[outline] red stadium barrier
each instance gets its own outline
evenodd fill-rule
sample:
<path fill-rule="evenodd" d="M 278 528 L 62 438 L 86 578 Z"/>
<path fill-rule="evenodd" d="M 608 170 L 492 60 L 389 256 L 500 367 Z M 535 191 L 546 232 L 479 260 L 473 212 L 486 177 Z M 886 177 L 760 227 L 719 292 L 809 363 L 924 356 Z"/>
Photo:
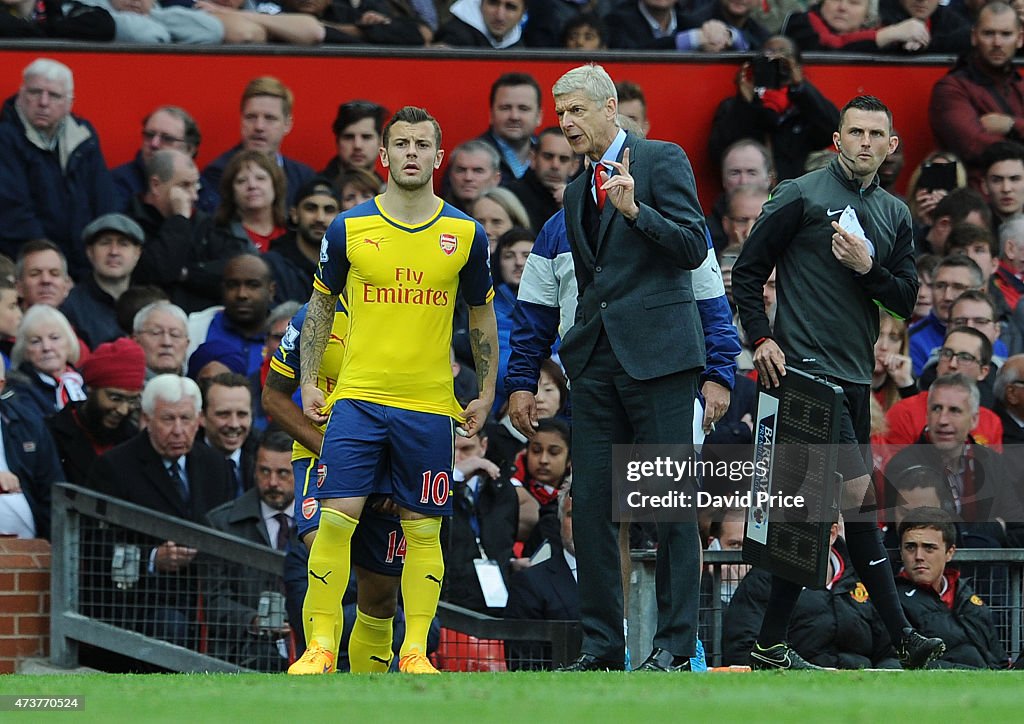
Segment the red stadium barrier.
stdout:
<path fill-rule="evenodd" d="M 483 639 L 443 627 L 440 632 L 440 641 L 438 649 L 434 655 L 435 666 L 440 670 L 448 672 L 507 672 L 504 641 L 495 639 Z"/>
<path fill-rule="evenodd" d="M 75 73 L 75 112 L 92 121 L 98 129 L 107 161 L 113 166 L 131 159 L 139 146 L 140 119 L 158 104 L 180 104 L 196 117 L 204 138 L 198 160 L 201 167 L 238 141 L 238 99 L 247 80 L 259 75 L 275 75 L 295 91 L 295 128 L 284 144 L 284 152 L 320 170 L 335 151 L 330 127 L 339 103 L 359 97 L 378 102 L 393 110 L 405 104 L 423 105 L 441 121 L 446 149 L 481 133 L 488 125 L 488 95 L 491 82 L 502 73 L 518 69 L 535 75 L 543 90 L 543 125 L 556 124 L 549 88 L 563 72 L 585 60 L 580 56 L 537 51 L 518 55 L 474 52 L 382 49 L 305 51 L 295 48 L 249 49 L 225 48 L 202 51 L 190 48 L 143 50 L 67 44 L 35 46 L 9 44 L 0 51 L 0 91 L 5 99 L 18 90 L 21 70 L 36 57 L 53 57 L 69 65 Z M 717 172 L 707 154 L 706 141 L 716 105 L 735 91 L 733 80 L 740 57 L 709 62 L 706 56 L 673 54 L 625 55 L 606 53 L 593 56 L 617 79 L 638 81 L 647 95 L 652 137 L 678 142 L 688 152 L 695 167 L 702 203 L 706 211 L 719 191 Z M 903 179 L 933 145 L 927 118 L 927 105 L 932 85 L 950 66 L 942 57 L 924 65 L 893 58 L 864 57 L 841 65 L 835 55 L 804 59 L 808 78 L 839 106 L 860 92 L 878 95 L 892 108 L 908 157 Z"/>

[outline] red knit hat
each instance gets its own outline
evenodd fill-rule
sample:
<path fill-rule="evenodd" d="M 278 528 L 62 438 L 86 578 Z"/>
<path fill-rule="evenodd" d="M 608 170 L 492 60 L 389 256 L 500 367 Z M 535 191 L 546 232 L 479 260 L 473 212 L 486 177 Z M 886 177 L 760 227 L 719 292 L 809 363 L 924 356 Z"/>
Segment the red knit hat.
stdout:
<path fill-rule="evenodd" d="M 127 337 L 123 337 L 111 342 L 102 344 L 96 348 L 82 365 L 80 369 L 84 381 L 90 389 L 115 388 L 133 391 L 143 390 L 145 374 L 145 356 L 141 347 L 133 340 Z"/>

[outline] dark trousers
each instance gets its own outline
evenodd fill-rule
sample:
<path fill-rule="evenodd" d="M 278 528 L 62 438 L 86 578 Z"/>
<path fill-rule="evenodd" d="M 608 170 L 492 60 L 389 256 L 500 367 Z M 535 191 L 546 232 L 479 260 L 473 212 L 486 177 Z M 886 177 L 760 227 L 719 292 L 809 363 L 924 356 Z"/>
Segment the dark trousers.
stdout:
<path fill-rule="evenodd" d="M 582 373 L 572 381 L 573 419 L 572 453 L 573 467 L 573 518 L 583 636 L 582 651 L 610 661 L 621 661 L 624 655 L 623 605 L 618 542 L 618 525 L 612 522 L 612 445 L 692 443 L 693 407 L 698 385 L 698 371 L 688 371 L 646 381 L 633 380 L 621 367 L 603 330 L 591 357 Z M 654 646 L 663 648 L 678 656 L 694 655 L 699 601 L 699 538 L 696 522 L 688 523 L 659 523 L 656 574 L 658 615 Z"/>

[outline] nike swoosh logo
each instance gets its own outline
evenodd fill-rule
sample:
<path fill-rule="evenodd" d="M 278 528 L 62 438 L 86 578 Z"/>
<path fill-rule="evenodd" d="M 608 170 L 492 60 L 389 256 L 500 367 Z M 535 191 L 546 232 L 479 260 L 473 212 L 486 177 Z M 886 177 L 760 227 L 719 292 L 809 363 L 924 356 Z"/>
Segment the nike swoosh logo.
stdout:
<path fill-rule="evenodd" d="M 827 208 L 827 215 L 830 216 L 836 215 L 842 213 L 843 209 L 838 210 L 834 211 L 829 208 L 828 210 Z"/>
<path fill-rule="evenodd" d="M 751 655 L 755 658 L 766 663 L 783 668 L 788 668 L 791 664 L 789 653 L 787 652 L 784 660 L 780 662 L 779 659 L 769 658 L 760 654 L 755 651 Z"/>
<path fill-rule="evenodd" d="M 914 590 L 907 591 L 905 594 L 906 597 L 911 597 L 915 595 L 916 593 L 916 589 L 912 589 Z"/>
<path fill-rule="evenodd" d="M 874 566 L 882 563 L 887 561 L 889 559 L 885 558 L 880 559 L 872 561 L 869 562 L 869 566 Z"/>

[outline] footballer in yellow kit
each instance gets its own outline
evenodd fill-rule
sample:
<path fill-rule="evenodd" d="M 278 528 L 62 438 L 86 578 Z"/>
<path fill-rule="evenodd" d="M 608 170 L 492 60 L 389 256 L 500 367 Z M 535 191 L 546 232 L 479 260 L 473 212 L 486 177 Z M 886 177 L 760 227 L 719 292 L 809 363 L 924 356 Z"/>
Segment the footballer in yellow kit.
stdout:
<path fill-rule="evenodd" d="M 451 514 L 450 491 L 456 429 L 470 436 L 482 427 L 493 402 L 498 352 L 486 234 L 480 224 L 435 196 L 430 182 L 443 157 L 440 127 L 423 109 L 403 107 L 385 127 L 380 159 L 390 174 L 385 193 L 336 217 L 325 235 L 302 334 L 301 375 L 304 412 L 313 422 L 322 422 L 329 411 L 315 496 L 321 507 L 320 526 L 309 557 L 309 587 L 303 612 L 311 638 L 306 654 L 290 668 L 290 674 L 322 673 L 332 666 L 333 624 L 348 577 L 352 539 L 368 496 L 387 487 L 399 507 L 406 546 L 402 583 L 407 625 L 399 663 L 401 672 L 422 674 L 437 673 L 426 657 L 426 634 L 435 613 L 445 570 L 439 541 L 441 516 Z M 478 397 L 462 409 L 455 398 L 449 358 L 456 295 L 460 293 L 470 308 L 470 337 L 480 385 Z M 338 385 L 326 399 L 315 383 L 339 294 L 349 314 L 349 328 Z"/>

